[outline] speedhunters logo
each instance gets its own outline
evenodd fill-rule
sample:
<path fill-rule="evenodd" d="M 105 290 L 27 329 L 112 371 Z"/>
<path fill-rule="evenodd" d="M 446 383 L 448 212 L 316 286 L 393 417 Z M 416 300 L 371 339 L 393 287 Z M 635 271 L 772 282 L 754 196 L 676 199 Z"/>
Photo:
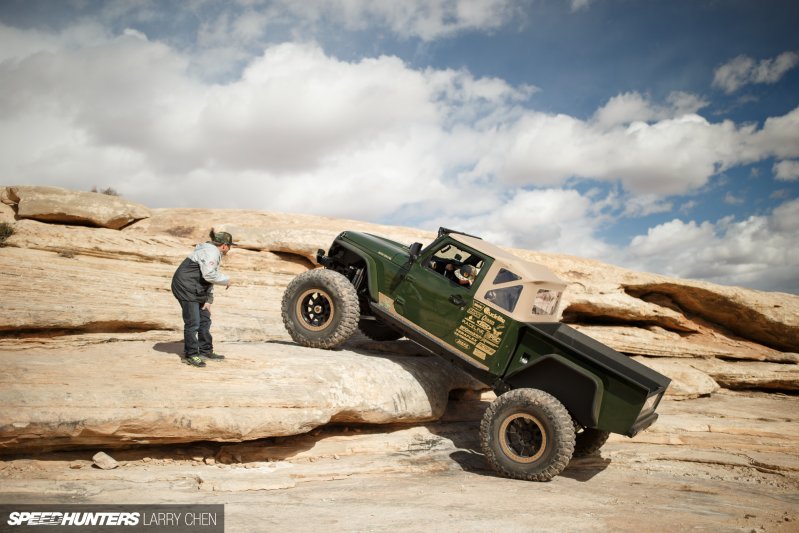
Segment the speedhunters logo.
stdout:
<path fill-rule="evenodd" d="M 69 513 L 36 511 L 32 512 L 13 512 L 9 513 L 8 525 L 12 526 L 25 525 L 29 526 L 50 525 L 72 526 L 103 525 L 114 526 L 118 525 L 127 526 L 135 526 L 139 524 L 141 514 L 137 512 L 130 513 L 114 512 L 75 512 Z"/>
<path fill-rule="evenodd" d="M 161 532 L 180 533 L 185 532 L 224 533 L 224 505 L 65 505 L 61 504 L 45 505 L 0 505 L 0 532 L 27 531 L 30 527 L 43 526 L 48 533 L 84 531 L 93 532 L 119 531 L 134 532 Z"/>

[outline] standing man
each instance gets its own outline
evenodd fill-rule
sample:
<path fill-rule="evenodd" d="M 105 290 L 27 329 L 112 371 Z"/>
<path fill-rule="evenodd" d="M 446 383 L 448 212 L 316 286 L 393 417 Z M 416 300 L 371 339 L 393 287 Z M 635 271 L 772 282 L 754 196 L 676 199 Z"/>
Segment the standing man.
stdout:
<path fill-rule="evenodd" d="M 195 250 L 182 262 L 173 275 L 171 289 L 173 294 L 180 304 L 184 323 L 184 362 L 197 367 L 206 367 L 205 359 L 222 360 L 225 356 L 214 353 L 210 331 L 211 323 L 211 306 L 214 295 L 214 285 L 224 285 L 227 289 L 230 285 L 230 278 L 219 271 L 220 263 L 223 256 L 227 254 L 233 244 L 232 235 L 226 232 L 212 232 L 210 234 L 211 241 L 196 245 Z"/>

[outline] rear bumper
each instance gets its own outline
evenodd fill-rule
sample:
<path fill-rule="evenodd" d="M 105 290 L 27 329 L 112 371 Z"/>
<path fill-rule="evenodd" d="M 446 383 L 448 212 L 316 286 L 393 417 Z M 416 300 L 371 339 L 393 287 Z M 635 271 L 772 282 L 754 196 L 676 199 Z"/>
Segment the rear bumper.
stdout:
<path fill-rule="evenodd" d="M 645 430 L 649 427 L 658 419 L 658 415 L 656 412 L 652 412 L 651 414 L 637 421 L 630 429 L 625 436 L 632 437 Z"/>

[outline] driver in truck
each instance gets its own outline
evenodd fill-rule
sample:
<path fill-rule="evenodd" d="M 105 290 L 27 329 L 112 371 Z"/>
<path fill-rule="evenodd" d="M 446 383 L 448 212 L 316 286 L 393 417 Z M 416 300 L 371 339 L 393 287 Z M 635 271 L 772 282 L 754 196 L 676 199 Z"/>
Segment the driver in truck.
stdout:
<path fill-rule="evenodd" d="M 471 287 L 472 283 L 473 283 L 477 276 L 477 270 L 474 266 L 467 264 L 463 264 L 459 269 L 455 271 L 455 277 L 458 283 L 463 286 L 467 287 Z"/>

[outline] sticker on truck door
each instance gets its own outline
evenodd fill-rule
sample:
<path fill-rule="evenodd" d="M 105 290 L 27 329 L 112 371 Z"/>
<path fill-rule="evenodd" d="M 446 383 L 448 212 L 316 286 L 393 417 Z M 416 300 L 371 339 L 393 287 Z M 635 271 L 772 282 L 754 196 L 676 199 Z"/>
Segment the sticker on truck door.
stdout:
<path fill-rule="evenodd" d="M 506 318 L 483 303 L 473 301 L 464 318 L 454 332 L 456 337 L 455 343 L 466 352 L 481 360 L 491 356 L 499 349 L 506 326 Z"/>

